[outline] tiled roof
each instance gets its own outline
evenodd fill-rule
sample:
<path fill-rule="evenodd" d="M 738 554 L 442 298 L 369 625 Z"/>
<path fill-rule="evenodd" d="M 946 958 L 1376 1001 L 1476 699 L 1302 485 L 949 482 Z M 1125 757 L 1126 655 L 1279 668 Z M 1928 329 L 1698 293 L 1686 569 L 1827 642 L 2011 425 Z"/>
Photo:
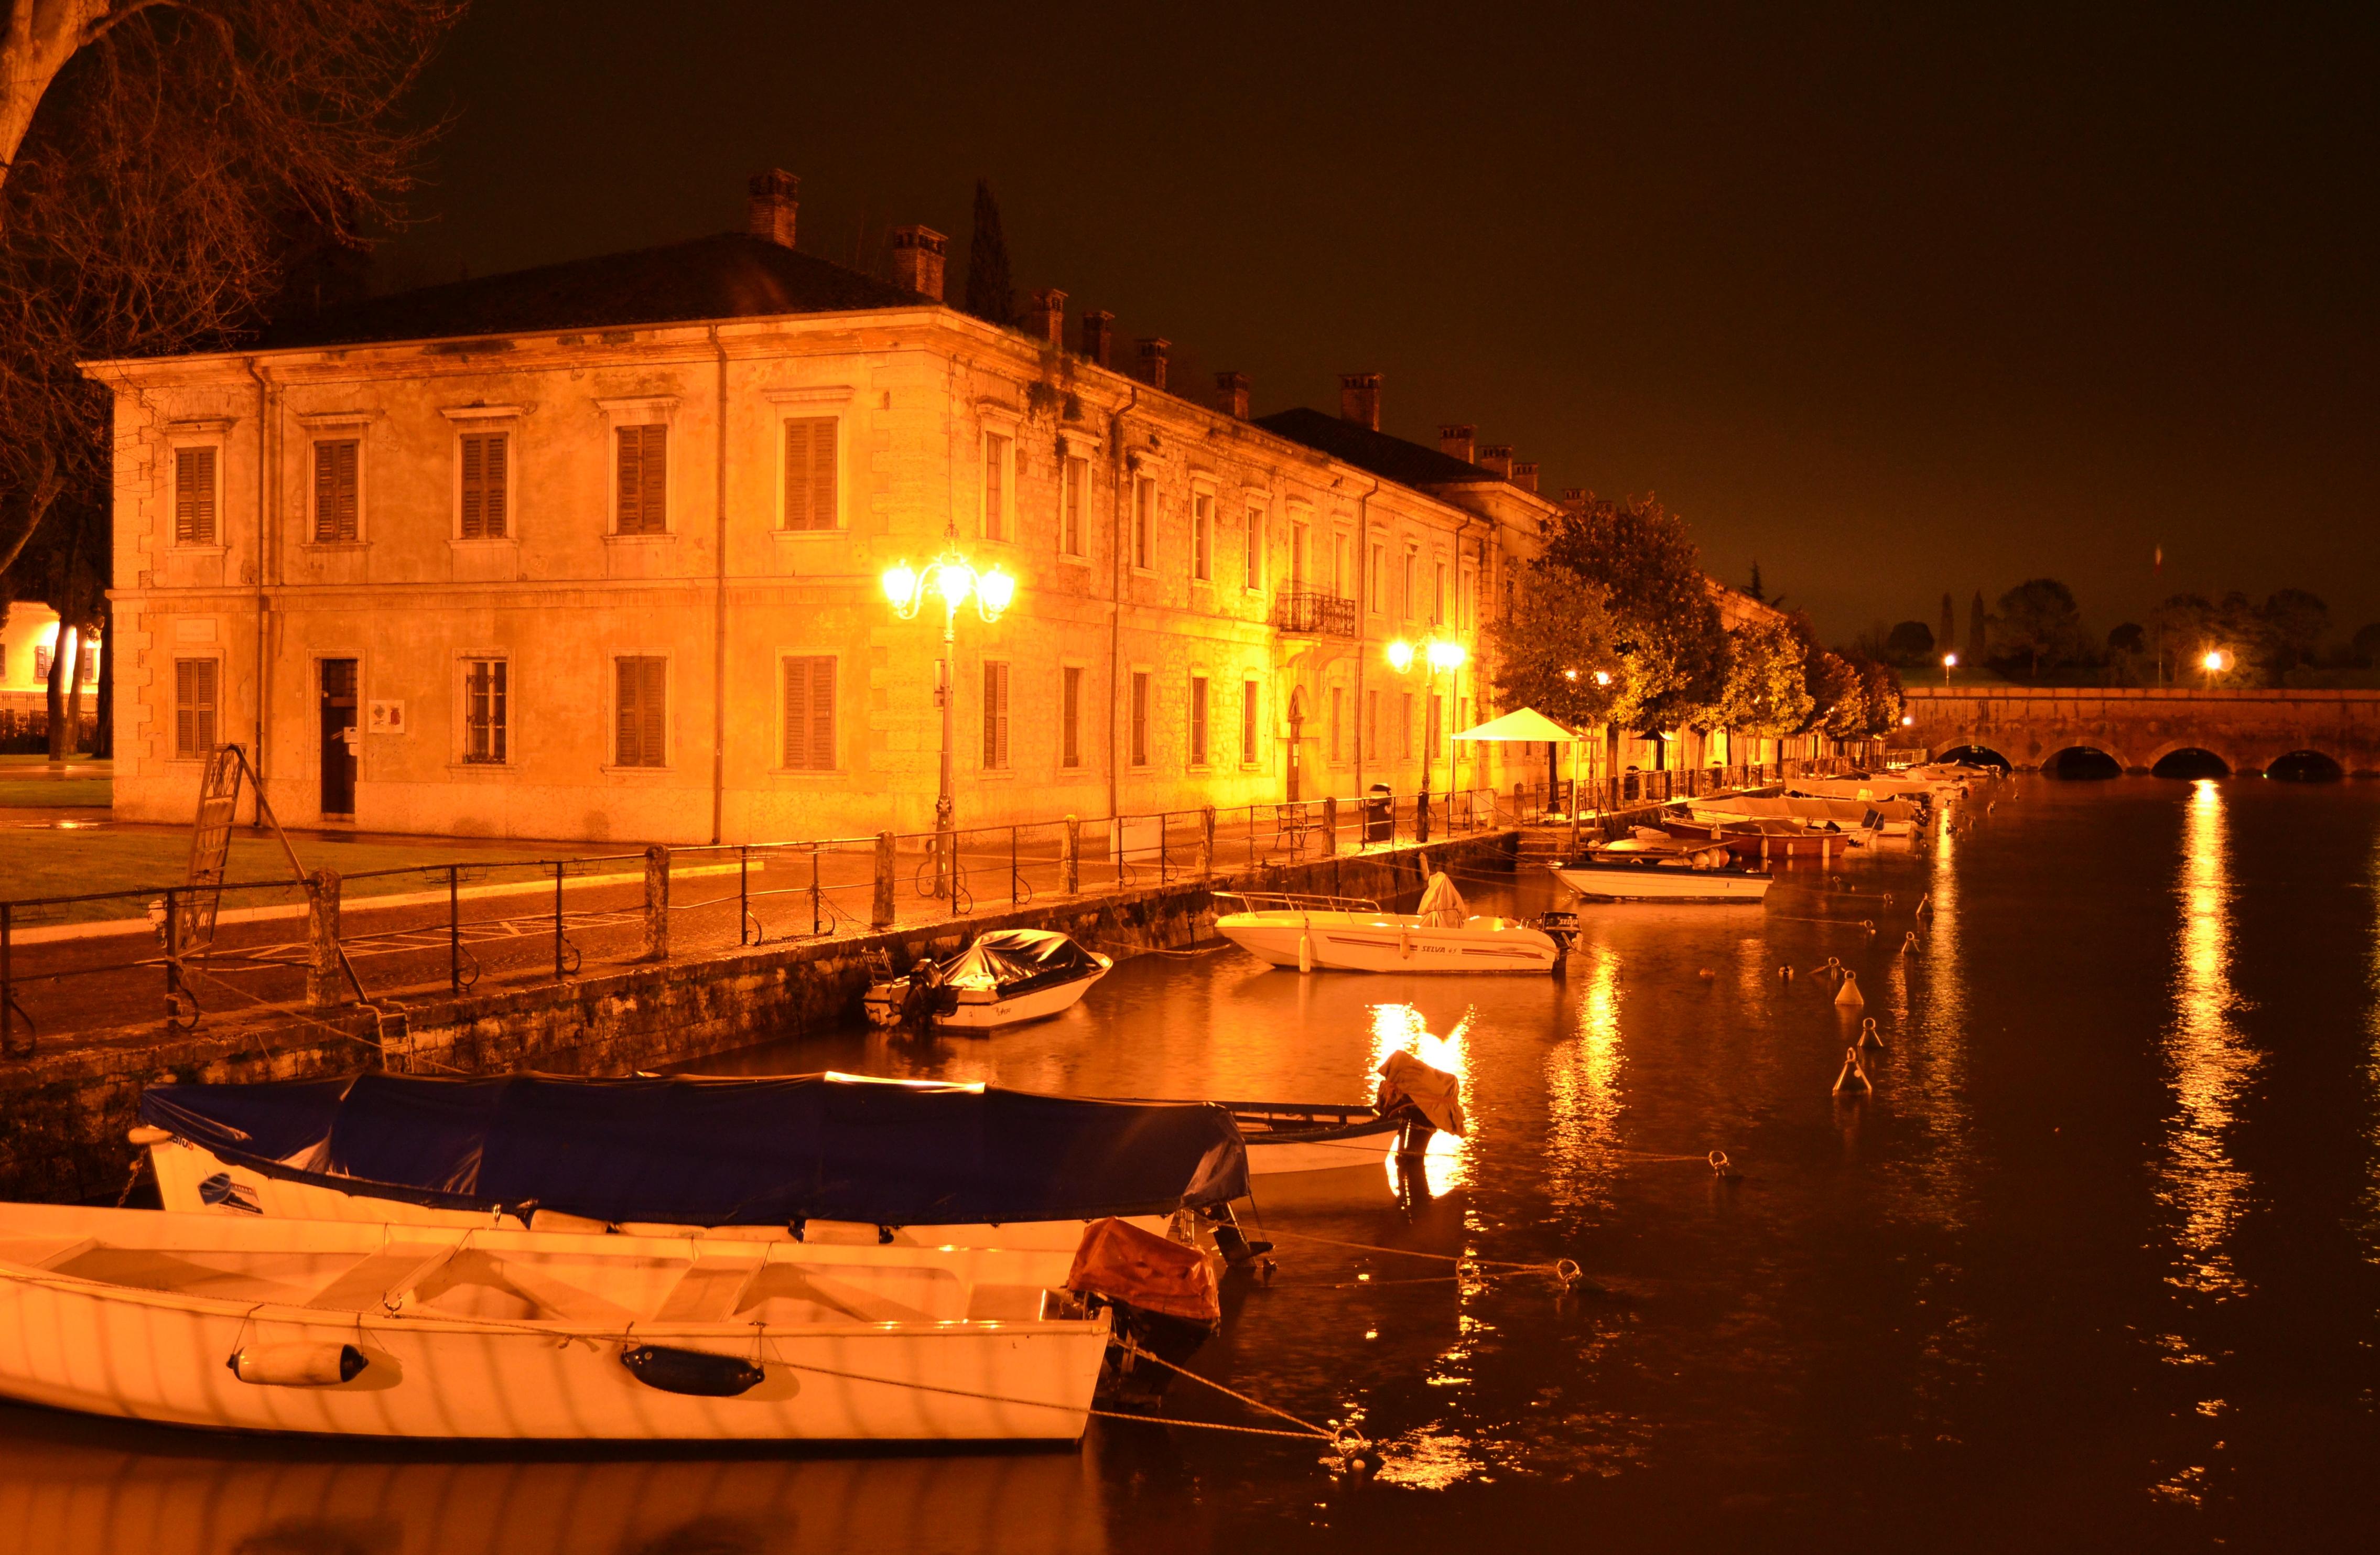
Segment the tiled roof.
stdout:
<path fill-rule="evenodd" d="M 261 343 L 270 348 L 615 328 L 718 319 L 838 311 L 918 305 L 927 299 L 896 285 L 740 232 L 477 278 L 375 298 L 271 329 Z"/>
<path fill-rule="evenodd" d="M 1300 407 L 1254 419 L 1255 425 L 1401 484 L 1414 488 L 1494 483 L 1501 480 L 1493 471 L 1427 447 L 1311 408 Z"/>

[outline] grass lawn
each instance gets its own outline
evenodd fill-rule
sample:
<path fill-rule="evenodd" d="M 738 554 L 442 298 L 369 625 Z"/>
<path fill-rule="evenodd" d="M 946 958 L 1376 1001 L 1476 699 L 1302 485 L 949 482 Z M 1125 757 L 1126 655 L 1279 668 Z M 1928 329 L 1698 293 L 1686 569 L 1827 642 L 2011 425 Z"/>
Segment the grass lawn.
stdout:
<path fill-rule="evenodd" d="M 12 827 L 0 820 L 0 897 L 21 899 L 124 890 L 154 891 L 187 880 L 191 836 L 187 829 L 93 827 L 88 830 Z M 415 865 L 467 863 L 466 884 L 528 879 L 533 875 L 506 862 L 631 851 L 625 844 L 511 843 L 452 838 L 346 840 L 295 835 L 290 840 L 306 869 L 331 867 L 344 875 Z M 289 878 L 289 866 L 276 840 L 236 833 L 231 844 L 227 880 L 269 881 Z M 143 916 L 146 897 L 90 902 L 18 913 L 17 922 L 27 925 Z M 444 884 L 443 875 L 407 874 L 344 883 L 344 897 L 428 891 Z M 301 898 L 295 889 L 226 893 L 225 908 L 294 903 Z M 630 860 L 576 872 L 634 873 L 641 865 Z"/>
<path fill-rule="evenodd" d="M 110 779 L 74 778 L 57 779 L 12 777 L 6 767 L 0 767 L 0 808 L 31 807 L 109 807 L 112 801 Z"/>

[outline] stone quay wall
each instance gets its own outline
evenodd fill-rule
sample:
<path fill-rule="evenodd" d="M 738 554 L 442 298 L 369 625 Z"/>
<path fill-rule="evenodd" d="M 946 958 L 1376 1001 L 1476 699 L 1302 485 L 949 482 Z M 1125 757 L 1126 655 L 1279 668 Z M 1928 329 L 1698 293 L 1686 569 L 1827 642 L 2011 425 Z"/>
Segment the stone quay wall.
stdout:
<path fill-rule="evenodd" d="M 115 1200 L 137 1162 L 128 1138 L 142 1087 L 151 1083 L 248 1082 L 331 1077 L 368 1068 L 430 1074 L 496 1075 L 522 1071 L 613 1075 L 687 1063 L 767 1039 L 846 1025 L 856 1018 L 875 952 L 904 967 L 921 956 L 948 956 L 985 931 L 1013 928 L 1057 929 L 1119 959 L 1213 937 L 1216 892 L 1238 888 L 1398 900 L 1419 893 L 1428 867 L 1469 870 L 1512 867 L 1517 833 L 1503 830 L 1199 880 L 1091 894 L 891 930 L 713 954 L 525 989 L 421 1000 L 377 1014 L 362 1006 L 217 1018 L 188 1036 L 164 1037 L 159 1022 L 91 1033 L 0 1072 L 0 1195 L 14 1199 Z"/>

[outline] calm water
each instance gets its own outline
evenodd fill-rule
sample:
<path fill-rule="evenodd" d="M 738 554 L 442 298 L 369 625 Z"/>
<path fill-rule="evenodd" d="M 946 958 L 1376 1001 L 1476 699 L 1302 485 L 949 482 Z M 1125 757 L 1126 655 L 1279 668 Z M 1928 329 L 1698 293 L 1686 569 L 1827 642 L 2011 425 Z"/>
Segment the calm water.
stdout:
<path fill-rule="evenodd" d="M 1359 1099 L 1385 1050 L 1406 1045 L 1464 1074 L 1473 1131 L 1407 1184 L 1364 1169 L 1263 1203 L 1282 1267 L 1269 1288 L 1235 1283 L 1203 1370 L 1308 1417 L 1356 1418 L 1390 1450 L 1371 1483 L 1334 1480 L 1298 1445 L 1197 1432 L 1098 1427 L 1082 1453 L 525 1459 L 285 1449 L 0 1408 L 0 1548 L 63 1551 L 423 1552 L 1145 1549 L 1320 1546 L 1705 1549 L 2370 1547 L 2380 1340 L 2380 786 L 2025 781 L 1966 808 L 1958 830 L 1775 890 L 1766 908 L 1597 908 L 1566 980 L 1439 980 L 1269 972 L 1234 952 L 1130 962 L 1063 1020 L 972 1043 L 813 1034 L 703 1067 L 947 1075 L 1089 1094 Z M 1867 1099 L 1841 1104 L 1828 1091 L 1856 1022 L 1810 971 L 1833 956 L 1852 966 L 1888 1046 Z M 1568 1297 L 1539 1275 L 1444 1277 L 1448 1266 L 1310 1238 L 1527 1262 L 1575 1257 L 1590 1283 Z M 1475 887 L 1474 900 L 1534 912 L 1547 887 Z M 1241 1420 L 1234 1404 L 1176 1393 L 1177 1412 Z M 1896 954 L 1921 894 L 1935 905 L 1912 954 Z M 1724 1182 L 1698 1159 L 1717 1148 L 1735 1163 Z"/>

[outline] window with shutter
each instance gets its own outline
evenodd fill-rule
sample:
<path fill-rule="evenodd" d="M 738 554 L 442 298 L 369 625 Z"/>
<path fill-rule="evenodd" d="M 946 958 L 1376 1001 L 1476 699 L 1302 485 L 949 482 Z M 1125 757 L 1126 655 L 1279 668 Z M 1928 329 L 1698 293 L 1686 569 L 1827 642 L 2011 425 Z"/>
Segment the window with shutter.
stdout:
<path fill-rule="evenodd" d="M 782 766 L 795 771 L 832 771 L 836 767 L 835 718 L 835 658 L 832 656 L 803 656 L 783 658 L 783 728 Z"/>
<path fill-rule="evenodd" d="M 216 541 L 216 448 L 208 446 L 176 449 L 174 462 L 175 488 L 175 541 L 179 545 L 213 545 Z"/>
<path fill-rule="evenodd" d="M 1262 510 L 1249 509 L 1246 521 L 1244 587 L 1253 591 L 1263 588 L 1264 570 L 1265 521 Z"/>
<path fill-rule="evenodd" d="M 1153 480 L 1137 479 L 1135 483 L 1135 502 L 1133 522 L 1133 560 L 1135 566 L 1144 569 L 1154 569 L 1154 533 L 1156 519 L 1156 488 Z"/>
<path fill-rule="evenodd" d="M 783 528 L 788 530 L 824 530 L 837 528 L 838 420 L 833 417 L 795 419 L 784 421 L 784 456 Z"/>
<path fill-rule="evenodd" d="M 1214 500 L 1210 493 L 1199 492 L 1193 496 L 1192 550 L 1192 577 L 1198 580 L 1210 580 L 1212 568 L 1211 553 Z"/>
<path fill-rule="evenodd" d="M 1079 732 L 1080 724 L 1082 669 L 1069 666 L 1062 672 L 1062 766 L 1072 769 L 1081 766 Z"/>
<path fill-rule="evenodd" d="M 1150 696 L 1150 675 L 1145 672 L 1135 672 L 1132 677 L 1131 730 L 1131 763 L 1135 767 L 1147 767 L 1149 763 L 1148 726 Z"/>
<path fill-rule="evenodd" d="M 506 538 L 508 531 L 508 432 L 468 433 L 460 437 L 461 480 L 460 537 L 467 540 Z"/>
<path fill-rule="evenodd" d="M 1379 692 L 1366 691 L 1362 713 L 1363 726 L 1357 735 L 1366 759 L 1378 760 L 1380 755 L 1379 721 Z"/>
<path fill-rule="evenodd" d="M 1007 662 L 987 661 L 983 666 L 983 768 L 988 771 L 1005 771 L 1010 765 L 1010 666 Z"/>
<path fill-rule="evenodd" d="M 666 532 L 666 424 L 653 424 L 616 428 L 617 534 L 661 534 Z"/>
<path fill-rule="evenodd" d="M 1336 765 L 1342 760 L 1342 694 L 1341 689 L 1333 687 L 1329 694 L 1328 747 L 1330 761 Z"/>
<path fill-rule="evenodd" d="M 1252 680 L 1244 682 L 1244 694 L 1242 725 L 1242 763 L 1252 767 L 1258 762 L 1258 740 L 1259 683 Z"/>
<path fill-rule="evenodd" d="M 1410 692 L 1400 693 L 1399 703 L 1398 755 L 1400 759 L 1409 759 L 1414 756 L 1413 733 L 1414 697 Z"/>
<path fill-rule="evenodd" d="M 313 443 L 314 469 L 315 542 L 324 544 L 355 542 L 359 537 L 359 442 L 355 438 L 318 441 Z"/>
<path fill-rule="evenodd" d="M 1090 475 L 1089 460 L 1070 456 L 1064 462 L 1064 488 L 1062 498 L 1061 549 L 1065 555 L 1081 556 L 1086 553 L 1086 508 Z"/>
<path fill-rule="evenodd" d="M 507 759 L 508 735 L 508 662 L 501 659 L 478 659 L 465 662 L 466 741 L 464 758 L 468 764 L 504 764 Z"/>
<path fill-rule="evenodd" d="M 986 433 L 984 439 L 981 533 L 986 540 L 1001 541 L 1008 538 L 1011 438 L 998 434 Z"/>
<path fill-rule="evenodd" d="M 666 659 L 659 655 L 616 658 L 616 736 L 615 765 L 625 767 L 661 767 L 666 764 Z"/>
<path fill-rule="evenodd" d="M 219 662 L 211 659 L 177 659 L 175 662 L 175 754 L 177 759 L 195 759 L 207 758 L 216 746 Z"/>
<path fill-rule="evenodd" d="M 1202 767 L 1208 763 L 1208 682 L 1206 677 L 1195 676 L 1190 679 L 1190 766 Z"/>

